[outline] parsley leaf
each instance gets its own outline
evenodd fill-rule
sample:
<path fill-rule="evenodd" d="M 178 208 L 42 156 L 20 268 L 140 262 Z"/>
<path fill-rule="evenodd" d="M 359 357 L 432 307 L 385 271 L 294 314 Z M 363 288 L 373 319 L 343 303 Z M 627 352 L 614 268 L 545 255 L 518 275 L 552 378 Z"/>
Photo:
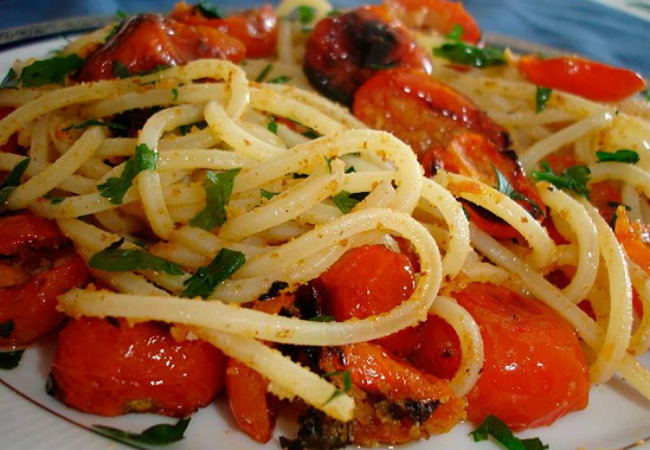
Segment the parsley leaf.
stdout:
<path fill-rule="evenodd" d="M 162 445 L 176 442 L 184 438 L 184 433 L 190 421 L 190 417 L 180 419 L 174 425 L 166 424 L 161 424 L 155 425 L 146 429 L 141 433 L 137 433 L 121 430 L 111 427 L 99 425 L 93 425 L 93 429 L 101 434 L 119 441 L 143 443 L 153 445 Z"/>
<path fill-rule="evenodd" d="M 67 127 L 62 129 L 62 131 L 68 131 L 72 129 L 85 129 L 91 126 L 105 126 L 111 130 L 122 131 L 127 131 L 128 127 L 122 124 L 118 123 L 108 122 L 95 119 L 90 119 L 76 125 L 71 125 Z"/>
<path fill-rule="evenodd" d="M 116 12 L 116 14 L 117 18 L 122 19 L 122 20 L 128 18 L 128 13 L 123 10 L 119 9 Z"/>
<path fill-rule="evenodd" d="M 19 364 L 21 360 L 24 350 L 15 350 L 17 351 L 0 352 L 0 369 L 5 370 L 10 370 L 16 368 Z"/>
<path fill-rule="evenodd" d="M 270 120 L 267 125 L 267 129 L 274 134 L 278 135 L 277 134 L 278 128 L 278 125 L 276 121 L 274 120 Z"/>
<path fill-rule="evenodd" d="M 434 56 L 442 57 L 454 63 L 481 68 L 491 66 L 502 65 L 506 63 L 504 52 L 497 48 L 489 45 L 481 48 L 458 41 L 459 42 L 446 43 L 439 47 L 433 49 Z"/>
<path fill-rule="evenodd" d="M 288 82 L 291 81 L 292 78 L 290 76 L 282 75 L 269 80 L 269 83 L 276 84 L 283 84 Z"/>
<path fill-rule="evenodd" d="M 342 190 L 332 197 L 332 201 L 343 214 L 350 212 L 360 201 L 356 198 L 349 192 L 344 190 Z"/>
<path fill-rule="evenodd" d="M 229 203 L 233 188 L 235 176 L 239 173 L 240 169 L 232 169 L 224 172 L 218 173 L 211 171 L 206 171 L 206 177 L 203 184 L 206 192 L 206 206 L 195 217 L 190 220 L 190 225 L 201 228 L 208 231 L 223 224 L 226 220 L 226 213 L 225 206 Z"/>
<path fill-rule="evenodd" d="M 64 84 L 65 77 L 70 73 L 79 69 L 84 64 L 84 60 L 74 53 L 66 56 L 59 56 L 44 60 L 37 61 L 28 66 L 23 69 L 20 78 L 24 87 L 29 88 L 42 86 L 52 84 Z"/>
<path fill-rule="evenodd" d="M 118 205 L 122 204 L 124 196 L 131 187 L 134 179 L 141 172 L 147 170 L 155 170 L 158 162 L 158 153 L 152 150 L 145 144 L 141 144 L 136 147 L 134 155 L 128 159 L 119 178 L 114 177 L 107 179 L 105 183 L 98 185 L 98 188 L 102 197 L 108 198 L 111 203 Z"/>
<path fill-rule="evenodd" d="M 305 5 L 300 5 L 293 9 L 286 19 L 292 22 L 296 22 L 300 24 L 302 31 L 310 31 L 310 28 L 307 26 L 315 19 L 316 12 L 315 8 Z"/>
<path fill-rule="evenodd" d="M 108 247 L 92 256 L 88 262 L 89 266 L 93 268 L 108 271 L 152 270 L 162 272 L 171 275 L 179 276 L 184 274 L 181 265 L 156 256 L 141 249 L 121 249 Z"/>
<path fill-rule="evenodd" d="M 334 157 L 328 157 L 324 155 L 325 156 L 323 156 L 326 162 L 328 170 L 331 175 L 332 172 L 332 161 L 336 158 Z"/>
<path fill-rule="evenodd" d="M 596 151 L 596 157 L 598 158 L 598 162 L 610 162 L 610 161 L 623 163 L 636 164 L 640 159 L 639 154 L 635 151 L 628 149 L 619 149 L 614 152 Z"/>
<path fill-rule="evenodd" d="M 2 323 L 0 323 L 0 337 L 4 338 L 6 339 L 10 337 L 15 328 L 15 323 L 12 318 Z"/>
<path fill-rule="evenodd" d="M 506 195 L 513 200 L 520 200 L 526 202 L 531 205 L 534 210 L 540 214 L 543 214 L 543 212 L 537 203 L 515 190 L 506 177 L 492 164 L 493 171 L 494 170 L 497 177 L 497 184 L 496 189 L 500 192 Z"/>
<path fill-rule="evenodd" d="M 331 322 L 335 321 L 335 317 L 330 315 L 321 315 L 319 316 L 315 316 L 308 319 L 307 320 L 315 322 Z"/>
<path fill-rule="evenodd" d="M 112 75 L 117 78 L 127 78 L 131 76 L 132 75 L 128 67 L 123 63 L 117 60 L 115 60 L 112 67 L 111 72 Z"/>
<path fill-rule="evenodd" d="M 172 102 L 176 103 L 175 102 L 178 100 L 179 92 L 179 91 L 177 87 L 173 87 L 175 88 L 172 88 L 172 97 L 173 95 Z"/>
<path fill-rule="evenodd" d="M 206 121 L 202 121 L 194 123 L 179 126 L 179 130 L 182 136 L 184 136 L 191 132 L 192 128 L 196 127 L 200 130 L 201 130 L 205 129 L 208 125 Z"/>
<path fill-rule="evenodd" d="M 460 41 L 464 33 L 464 29 L 463 28 L 460 24 L 456 23 L 451 29 L 445 37 L 450 40 L 456 41 Z"/>
<path fill-rule="evenodd" d="M 343 384 L 343 390 L 337 388 L 330 397 L 323 405 L 323 406 L 334 400 L 336 398 L 348 392 L 351 387 L 351 375 L 349 370 L 344 371 L 334 371 L 325 373 L 320 377 L 327 378 L 335 376 L 342 376 Z"/>
<path fill-rule="evenodd" d="M 268 75 L 273 69 L 273 64 L 268 64 L 265 67 L 256 78 L 255 81 L 260 83 L 263 82 Z"/>
<path fill-rule="evenodd" d="M 560 174 L 555 173 L 549 166 L 545 159 L 542 163 L 543 171 L 535 171 L 530 174 L 536 181 L 546 181 L 561 189 L 569 189 L 589 199 L 589 191 L 586 184 L 589 182 L 591 173 L 588 167 L 584 166 L 574 166 L 565 170 Z"/>
<path fill-rule="evenodd" d="M 212 293 L 219 284 L 228 278 L 242 266 L 245 262 L 245 254 L 225 248 L 222 248 L 209 265 L 199 268 L 194 275 L 184 282 L 186 288 L 180 295 L 191 298 L 199 296 L 205 299 L 212 294 Z"/>
<path fill-rule="evenodd" d="M 0 84 L 0 89 L 11 88 L 16 88 L 20 82 L 20 78 L 15 70 L 11 68 L 6 75 Z"/>
<path fill-rule="evenodd" d="M 12 191 L 20 185 L 21 179 L 28 166 L 31 159 L 29 158 L 25 158 L 13 167 L 13 168 L 0 184 L 0 214 L 5 212 L 7 200 Z"/>
<path fill-rule="evenodd" d="M 264 189 L 260 189 L 260 191 L 262 199 L 266 199 L 269 200 L 278 195 L 280 194 L 274 192 L 268 191 Z"/>
<path fill-rule="evenodd" d="M 217 7 L 209 2 L 205 1 L 200 1 L 196 6 L 196 7 L 203 17 L 211 19 L 220 19 L 224 17 Z"/>
<path fill-rule="evenodd" d="M 487 440 L 489 434 L 508 450 L 543 450 L 549 448 L 548 445 L 543 444 L 539 438 L 526 439 L 522 440 L 516 437 L 508 427 L 499 419 L 495 416 L 489 414 L 484 420 L 471 434 L 476 442 Z"/>
<path fill-rule="evenodd" d="M 553 91 L 551 89 L 539 86 L 537 86 L 536 91 L 536 112 L 539 113 L 543 111 L 546 107 L 546 105 Z"/>

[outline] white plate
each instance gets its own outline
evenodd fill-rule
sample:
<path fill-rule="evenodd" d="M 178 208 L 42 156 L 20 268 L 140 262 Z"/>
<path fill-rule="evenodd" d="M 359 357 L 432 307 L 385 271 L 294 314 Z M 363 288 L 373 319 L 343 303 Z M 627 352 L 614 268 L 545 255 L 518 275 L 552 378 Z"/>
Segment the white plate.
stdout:
<path fill-rule="evenodd" d="M 132 431 L 140 431 L 154 424 L 173 421 L 160 416 L 148 415 L 129 415 L 116 418 L 108 418 L 80 413 L 63 405 L 44 392 L 54 347 L 51 341 L 26 350 L 19 368 L 9 371 L 0 371 L 0 448 L 7 450 L 65 450 L 73 448 L 88 450 L 113 450 L 130 448 L 89 431 L 91 425 L 100 424 Z M 567 415 L 553 425 L 521 433 L 520 438 L 539 437 L 554 450 L 625 450 L 650 450 L 650 402 L 619 380 L 614 380 L 606 385 L 592 387 L 588 409 Z M 240 432 L 230 416 L 226 402 L 221 398 L 216 404 L 199 411 L 192 420 L 182 441 L 163 448 L 173 450 L 197 450 L 280 449 L 278 441 L 274 439 L 265 446 L 259 445 Z M 500 448 L 492 442 L 475 443 L 468 435 L 472 428 L 467 424 L 461 424 L 447 434 L 401 447 L 405 450 L 486 450 Z M 18 47 L 0 54 L 0 78 L 4 75 L 14 60 L 46 54 L 65 45 L 64 39 L 54 39 Z M 283 435 L 294 436 L 296 426 L 280 421 L 277 436 Z M 644 365 L 650 368 L 650 353 L 641 358 Z"/>

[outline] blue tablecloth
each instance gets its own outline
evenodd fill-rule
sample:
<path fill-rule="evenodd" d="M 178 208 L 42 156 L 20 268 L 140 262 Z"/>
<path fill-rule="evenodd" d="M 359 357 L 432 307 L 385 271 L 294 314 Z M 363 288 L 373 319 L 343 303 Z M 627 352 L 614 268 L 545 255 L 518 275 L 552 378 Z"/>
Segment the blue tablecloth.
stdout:
<path fill-rule="evenodd" d="M 650 76 L 650 21 L 590 0 L 465 0 L 464 4 L 477 20 L 484 31 L 513 37 L 574 52 L 612 64 L 628 67 Z M 150 11 L 169 11 L 177 0 L 0 0 L 3 12 L 0 16 L 0 29 L 28 25 L 61 18 L 97 15 L 113 15 L 119 10 L 131 13 Z M 265 0 L 249 0 L 223 1 L 213 0 L 214 5 L 223 6 L 249 7 L 262 4 Z M 361 0 L 334 0 L 335 5 L 343 6 L 367 3 Z M 650 18 L 650 0 L 637 0 L 633 5 L 640 10 L 646 7 Z"/>

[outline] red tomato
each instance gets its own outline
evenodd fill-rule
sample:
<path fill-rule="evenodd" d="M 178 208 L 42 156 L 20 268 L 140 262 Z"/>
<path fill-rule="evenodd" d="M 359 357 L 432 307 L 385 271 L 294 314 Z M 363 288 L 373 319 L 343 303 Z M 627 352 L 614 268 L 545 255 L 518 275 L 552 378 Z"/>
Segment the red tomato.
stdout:
<path fill-rule="evenodd" d="M 433 31 L 446 36 L 456 24 L 463 29 L 461 40 L 475 45 L 480 40 L 481 32 L 476 22 L 464 8 L 462 3 L 443 0 L 385 0 L 384 4 L 394 16 L 408 27 L 425 33 Z"/>
<path fill-rule="evenodd" d="M 438 316 L 433 315 L 429 315 L 428 319 L 422 326 L 422 331 L 420 337 L 420 341 L 411 354 L 408 356 L 415 366 L 442 379 L 452 379 L 460 366 L 461 358 L 460 343 L 459 339 L 454 330 L 445 320 Z"/>
<path fill-rule="evenodd" d="M 0 217 L 0 233 L 3 237 L 0 241 L 0 255 L 4 256 L 8 256 L 19 253 L 25 247 L 37 248 L 44 247 L 54 247 L 65 242 L 66 238 L 62 235 L 55 222 L 35 215 L 28 212 L 21 212 L 21 213 Z"/>
<path fill-rule="evenodd" d="M 646 81 L 638 74 L 629 70 L 615 67 L 577 57 L 562 57 L 543 59 L 536 55 L 528 55 L 521 58 L 518 63 L 519 70 L 523 77 L 532 83 L 543 87 L 561 90 L 595 101 L 608 102 L 617 102 L 645 89 Z"/>
<path fill-rule="evenodd" d="M 93 81 L 118 77 L 116 64 L 121 63 L 130 75 L 134 75 L 171 65 L 183 64 L 201 58 L 212 58 L 227 59 L 236 63 L 243 59 L 245 52 L 244 45 L 238 40 L 218 30 L 200 25 L 192 26 L 151 14 L 136 16 L 126 21 L 120 28 L 106 43 L 90 54 L 77 76 L 77 81 Z"/>
<path fill-rule="evenodd" d="M 557 314 L 540 302 L 528 299 L 505 288 L 490 284 L 474 283 L 453 294 L 460 305 L 467 309 L 479 325 L 484 344 L 485 360 L 480 378 L 468 395 L 468 417 L 472 422 L 479 423 L 489 414 L 497 416 L 514 430 L 548 425 L 569 412 L 585 408 L 588 402 L 589 386 L 588 369 L 575 331 Z"/>
<path fill-rule="evenodd" d="M 420 371 L 406 362 L 390 354 L 378 345 L 370 343 L 360 343 L 341 347 L 342 355 L 335 352 L 325 352 L 320 363 L 327 370 L 349 371 L 351 384 L 369 395 L 357 398 L 357 409 L 355 413 L 354 434 L 354 442 L 363 445 L 375 445 L 379 442 L 384 443 L 402 443 L 433 434 L 446 432 L 464 418 L 464 401 L 454 395 L 443 381 Z M 396 406 L 393 410 L 409 405 L 413 407 L 418 404 L 425 410 L 427 405 L 433 406 L 431 414 L 425 414 L 415 427 L 412 420 L 406 420 L 398 414 L 391 415 L 391 420 L 382 420 L 380 413 L 370 411 L 367 404 L 372 401 L 373 396 Z M 416 406 L 412 411 L 418 411 Z M 351 393 L 355 396 L 354 389 Z"/>
<path fill-rule="evenodd" d="M 178 2 L 169 17 L 175 20 L 192 25 L 204 25 L 218 30 L 241 41 L 246 49 L 246 56 L 252 58 L 259 58 L 272 55 L 275 51 L 277 36 L 277 17 L 272 6 L 264 5 L 259 8 L 247 10 L 224 18 L 206 18 L 197 6 L 191 6 L 184 2 Z"/>
<path fill-rule="evenodd" d="M 323 308 L 326 315 L 333 315 L 338 322 L 354 318 L 362 319 L 389 311 L 411 295 L 415 287 L 415 280 L 412 266 L 407 256 L 401 253 L 396 253 L 381 245 L 366 245 L 349 250 L 319 278 L 324 288 Z M 377 340 L 394 353 L 402 355 L 408 352 L 417 341 L 418 327 L 411 327 Z"/>
<path fill-rule="evenodd" d="M 347 13 L 321 20 L 310 34 L 306 44 L 303 68 L 306 75 L 313 87 L 324 95 L 345 104 L 349 104 L 356 89 L 367 80 L 377 73 L 388 67 L 409 67 L 430 73 L 432 69 L 431 61 L 428 55 L 416 42 L 407 29 L 398 22 L 390 19 L 386 9 L 379 7 L 363 7 Z"/>
<path fill-rule="evenodd" d="M 59 344 L 51 372 L 55 396 L 67 405 L 88 413 L 111 416 L 134 412 L 151 412 L 176 417 L 184 417 L 209 404 L 224 387 L 226 359 L 220 350 L 205 342 L 197 340 L 175 341 L 166 325 L 152 322 L 140 323 L 130 326 L 122 319 L 81 318 L 69 322 L 59 335 Z"/>
<path fill-rule="evenodd" d="M 228 362 L 226 372 L 226 387 L 231 411 L 240 429 L 256 441 L 266 443 L 271 439 L 275 425 L 275 410 L 271 405 L 267 396 L 268 381 L 256 371 L 236 359 L 230 358 Z"/>
<path fill-rule="evenodd" d="M 428 174 L 443 169 L 476 178 L 491 186 L 497 186 L 497 179 L 494 168 L 498 169 L 517 191 L 534 202 L 543 210 L 544 206 L 535 188 L 528 179 L 512 147 L 507 131 L 493 121 L 468 98 L 446 85 L 419 71 L 404 69 L 394 69 L 379 72 L 359 88 L 355 95 L 353 106 L 354 115 L 372 128 L 389 131 L 412 147 Z M 507 228 L 507 237 L 517 236 L 513 229 L 493 220 L 493 227 Z M 540 213 L 528 202 L 518 201 L 536 218 Z"/>
<path fill-rule="evenodd" d="M 77 254 L 68 254 L 54 260 L 51 268 L 33 276 L 23 283 L 8 287 L 0 288 L 0 323 L 13 322 L 14 326 L 13 332 L 6 338 L 0 338 L 0 344 L 23 345 L 34 341 L 57 328 L 65 320 L 65 315 L 57 310 L 57 297 L 73 288 L 82 286 L 86 283 L 88 276 L 88 270 L 84 261 Z"/>

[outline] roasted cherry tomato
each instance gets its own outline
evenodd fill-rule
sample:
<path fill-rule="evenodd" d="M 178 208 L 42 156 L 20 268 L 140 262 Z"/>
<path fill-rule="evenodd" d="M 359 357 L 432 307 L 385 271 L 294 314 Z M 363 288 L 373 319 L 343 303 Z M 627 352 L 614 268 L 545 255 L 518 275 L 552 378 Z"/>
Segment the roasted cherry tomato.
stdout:
<path fill-rule="evenodd" d="M 256 371 L 237 360 L 231 358 L 228 362 L 226 372 L 226 388 L 231 411 L 239 428 L 256 441 L 263 443 L 267 442 L 271 439 L 275 425 L 276 412 L 267 395 L 268 380 Z"/>
<path fill-rule="evenodd" d="M 323 307 L 325 315 L 333 315 L 338 322 L 354 318 L 361 319 L 386 312 L 397 306 L 411 295 L 415 287 L 414 271 L 408 257 L 401 253 L 394 252 L 382 245 L 367 245 L 352 249 L 346 253 L 324 273 L 319 277 L 324 292 Z M 411 327 L 377 340 L 394 353 L 402 355 L 408 353 L 417 341 L 418 327 Z"/>
<path fill-rule="evenodd" d="M 202 58 L 212 58 L 227 59 L 237 63 L 243 59 L 245 52 L 244 45 L 238 40 L 218 30 L 202 25 L 192 26 L 156 15 L 146 14 L 127 19 L 110 39 L 90 55 L 76 77 L 77 81 L 92 81 L 115 78 L 144 73 L 172 65 L 178 65 Z"/>
<path fill-rule="evenodd" d="M 59 326 L 66 316 L 57 310 L 57 297 L 70 289 L 83 286 L 88 279 L 88 269 L 83 261 L 70 246 L 66 246 L 67 241 L 53 221 L 26 212 L 0 217 L 0 254 L 3 258 L 0 264 L 0 322 L 8 332 L 0 338 L 0 345 L 25 345 L 47 334 Z"/>
<path fill-rule="evenodd" d="M 412 147 L 428 175 L 442 169 L 476 178 L 491 186 L 497 186 L 496 168 L 518 192 L 532 201 L 537 207 L 526 201 L 519 201 L 535 218 L 540 215 L 538 209 L 543 211 L 544 207 L 535 188 L 528 179 L 511 146 L 510 138 L 506 130 L 494 122 L 469 99 L 452 88 L 428 76 L 420 71 L 405 69 L 382 70 L 359 88 L 355 95 L 353 109 L 354 115 L 372 128 L 389 131 Z"/>
<path fill-rule="evenodd" d="M 352 386 L 348 393 L 355 398 L 356 405 L 353 426 L 354 443 L 366 446 L 374 446 L 380 443 L 398 444 L 408 442 L 414 439 L 448 431 L 460 420 L 464 418 L 464 401 L 454 396 L 445 383 L 431 375 L 421 372 L 406 362 L 390 354 L 378 345 L 370 343 L 360 343 L 342 347 L 339 352 L 335 349 L 325 351 L 321 359 L 321 367 L 330 373 L 336 373 L 329 378 L 341 386 L 342 380 L 341 373 L 348 372 Z"/>
<path fill-rule="evenodd" d="M 460 341 L 453 328 L 445 320 L 438 316 L 433 315 L 429 315 L 426 322 L 421 327 L 420 340 L 408 357 L 413 363 L 417 367 L 442 379 L 452 379 L 460 366 L 461 360 Z"/>
<path fill-rule="evenodd" d="M 430 58 L 415 41 L 407 29 L 398 22 L 391 19 L 384 8 L 366 6 L 344 14 L 323 19 L 315 26 L 308 39 L 306 45 L 303 69 L 312 86 L 324 95 L 345 104 L 349 104 L 356 89 L 379 71 L 393 67 L 410 67 L 430 73 L 432 69 Z"/>
<path fill-rule="evenodd" d="M 569 412 L 583 409 L 588 404 L 589 380 L 588 369 L 575 331 L 556 313 L 540 302 L 528 299 L 505 288 L 493 284 L 473 283 L 451 295 L 473 316 L 479 326 L 483 340 L 485 358 L 480 378 L 468 395 L 468 418 L 478 424 L 489 414 L 497 416 L 514 430 L 548 425 Z"/>
<path fill-rule="evenodd" d="M 521 58 L 518 63 L 519 70 L 523 77 L 536 85 L 568 92 L 591 100 L 605 102 L 615 102 L 620 101 L 645 89 L 646 82 L 640 75 L 630 70 L 619 68 L 577 57 L 561 57 L 544 59 L 537 55 L 528 55 Z"/>
<path fill-rule="evenodd" d="M 130 412 L 150 412 L 176 417 L 184 417 L 209 404 L 224 387 L 226 358 L 220 350 L 205 342 L 197 340 L 176 341 L 170 333 L 167 325 L 152 322 L 140 323 L 131 326 L 123 319 L 79 318 L 68 322 L 59 335 L 59 344 L 52 367 L 51 376 L 54 395 L 65 404 L 85 412 L 108 416 L 120 415 Z"/>
<path fill-rule="evenodd" d="M 457 25 L 463 29 L 461 40 L 475 45 L 480 40 L 481 32 L 476 22 L 464 8 L 462 3 L 443 0 L 385 0 L 383 4 L 390 12 L 408 28 L 417 30 L 425 33 L 436 32 L 445 36 Z"/>
<path fill-rule="evenodd" d="M 277 17 L 272 6 L 264 5 L 259 8 L 248 10 L 222 18 L 214 18 L 206 17 L 199 6 L 191 6 L 184 2 L 178 2 L 169 17 L 175 20 L 192 25 L 204 25 L 221 31 L 241 41 L 246 49 L 246 56 L 252 58 L 259 58 L 269 56 L 275 52 L 277 36 Z"/>

